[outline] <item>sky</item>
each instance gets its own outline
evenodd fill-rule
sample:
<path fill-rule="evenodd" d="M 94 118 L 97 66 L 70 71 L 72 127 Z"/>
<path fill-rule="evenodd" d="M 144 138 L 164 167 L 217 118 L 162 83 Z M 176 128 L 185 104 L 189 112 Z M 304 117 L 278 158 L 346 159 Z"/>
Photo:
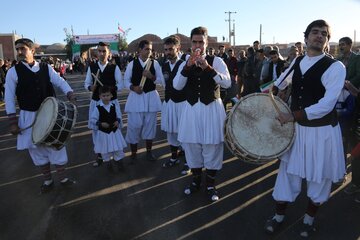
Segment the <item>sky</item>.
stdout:
<path fill-rule="evenodd" d="M 289 43 L 304 40 L 303 33 L 309 23 L 317 19 L 325 19 L 332 28 L 331 42 L 337 42 L 341 37 L 348 36 L 360 42 L 360 0 L 303 0 L 299 1 L 281 0 L 224 0 L 220 1 L 206 0 L 189 0 L 169 1 L 159 0 L 145 1 L 127 0 L 123 1 L 115 0 L 103 0 L 99 1 L 91 0 L 84 1 L 64 0 L 40 0 L 30 1 L 20 0 L 18 1 L 3 1 L 1 5 L 1 13 L 0 34 L 13 33 L 29 38 L 42 45 L 57 43 L 65 43 L 65 27 L 70 33 L 72 28 L 75 35 L 98 34 L 108 34 L 119 33 L 117 28 L 119 23 L 123 30 L 128 30 L 127 39 L 128 43 L 146 34 L 155 34 L 162 38 L 166 37 L 177 32 L 189 36 L 191 31 L 194 27 L 203 26 L 207 27 L 210 36 L 217 37 L 221 42 L 224 36 L 227 41 L 229 34 L 229 15 L 224 12 L 231 12 L 231 29 L 235 23 L 235 45 L 250 45 L 256 40 L 260 40 L 260 25 L 262 25 L 262 44 Z"/>

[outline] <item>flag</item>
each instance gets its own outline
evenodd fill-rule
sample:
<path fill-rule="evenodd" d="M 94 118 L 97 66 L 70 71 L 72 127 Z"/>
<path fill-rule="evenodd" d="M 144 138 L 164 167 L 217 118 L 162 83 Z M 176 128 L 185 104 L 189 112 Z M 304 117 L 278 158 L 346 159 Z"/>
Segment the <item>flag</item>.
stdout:
<path fill-rule="evenodd" d="M 122 32 L 120 33 L 125 34 L 125 32 L 121 27 L 118 22 L 118 28 L 119 32 Z"/>
<path fill-rule="evenodd" d="M 271 89 L 274 84 L 275 80 L 268 82 L 260 86 L 260 89 L 262 93 L 268 93 Z"/>

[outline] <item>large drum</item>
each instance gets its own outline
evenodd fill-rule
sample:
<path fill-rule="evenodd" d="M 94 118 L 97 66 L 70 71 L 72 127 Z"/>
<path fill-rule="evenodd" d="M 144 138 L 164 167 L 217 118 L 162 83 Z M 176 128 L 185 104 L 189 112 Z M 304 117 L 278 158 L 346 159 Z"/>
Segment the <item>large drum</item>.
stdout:
<path fill-rule="evenodd" d="M 293 122 L 285 124 L 281 126 L 280 122 L 276 119 L 277 113 L 269 95 L 264 93 L 254 93 L 241 98 L 239 102 L 233 107 L 226 119 L 225 126 L 225 142 L 230 151 L 240 159 L 246 162 L 257 164 L 262 164 L 275 159 L 287 151 L 293 143 L 295 135 L 295 126 Z M 279 98 L 275 96 L 275 102 L 280 111 L 291 113 L 289 107 Z"/>
<path fill-rule="evenodd" d="M 33 127 L 32 134 L 32 140 L 34 144 L 44 144 L 53 147 L 58 150 L 64 147 L 66 142 L 70 136 L 73 128 L 76 122 L 77 110 L 76 106 L 71 103 L 62 101 L 53 97 L 47 97 L 42 103 L 36 115 L 35 120 Z"/>

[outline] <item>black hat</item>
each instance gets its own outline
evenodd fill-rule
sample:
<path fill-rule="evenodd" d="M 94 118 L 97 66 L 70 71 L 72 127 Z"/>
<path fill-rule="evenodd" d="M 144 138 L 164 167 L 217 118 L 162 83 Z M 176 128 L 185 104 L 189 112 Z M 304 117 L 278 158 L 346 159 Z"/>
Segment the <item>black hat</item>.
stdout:
<path fill-rule="evenodd" d="M 34 48 L 35 46 L 35 45 L 32 40 L 31 40 L 27 38 L 22 38 L 20 39 L 19 39 L 15 41 L 15 45 L 19 44 L 23 44 L 30 48 Z"/>

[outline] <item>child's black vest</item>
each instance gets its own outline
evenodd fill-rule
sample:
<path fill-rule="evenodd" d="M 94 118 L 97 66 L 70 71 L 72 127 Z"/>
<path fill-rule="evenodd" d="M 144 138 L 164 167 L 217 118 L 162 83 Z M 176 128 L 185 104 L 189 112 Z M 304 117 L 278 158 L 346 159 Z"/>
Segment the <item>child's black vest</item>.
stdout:
<path fill-rule="evenodd" d="M 105 122 L 109 124 L 110 126 L 109 128 L 105 128 L 101 127 L 101 123 L 99 126 L 99 130 L 108 134 L 117 130 L 117 127 L 112 126 L 117 119 L 116 116 L 115 104 L 111 104 L 110 111 L 109 113 L 103 106 L 98 105 L 97 108 L 99 112 L 99 122 Z"/>

